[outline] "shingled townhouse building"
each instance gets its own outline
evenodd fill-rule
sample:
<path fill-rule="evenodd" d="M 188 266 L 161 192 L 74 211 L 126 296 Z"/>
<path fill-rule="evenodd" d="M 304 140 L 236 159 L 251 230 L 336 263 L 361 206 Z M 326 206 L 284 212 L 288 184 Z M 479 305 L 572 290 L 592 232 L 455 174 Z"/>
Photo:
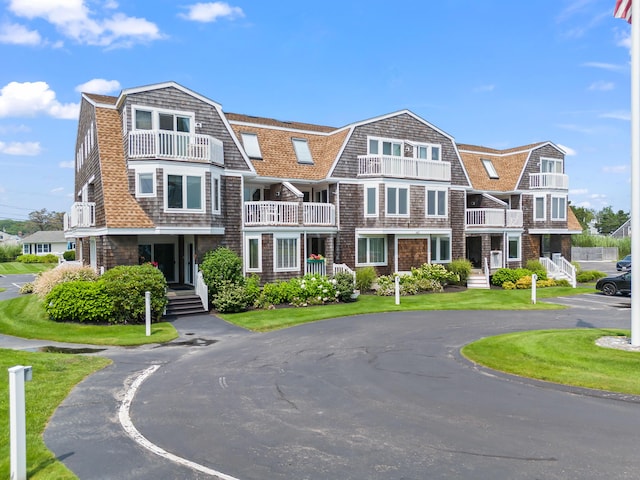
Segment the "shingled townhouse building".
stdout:
<path fill-rule="evenodd" d="M 570 259 L 570 235 L 581 231 L 568 206 L 568 184 L 563 151 L 549 141 L 506 150 L 459 144 L 447 133 L 406 109 L 337 128 L 223 112 L 221 105 L 174 82 L 124 89 L 117 97 L 86 93 L 82 95 L 76 150 L 75 188 L 77 197 L 66 219 L 66 237 L 76 239 L 77 258 L 97 269 L 155 261 L 170 283 L 193 284 L 199 259 L 218 246 L 227 246 L 243 257 L 246 274 L 257 273 L 263 282 L 300 276 L 309 271 L 330 274 L 339 268 L 374 266 L 379 274 L 407 271 L 424 263 L 445 263 L 465 257 L 481 268 L 517 267 L 532 259 Z"/>

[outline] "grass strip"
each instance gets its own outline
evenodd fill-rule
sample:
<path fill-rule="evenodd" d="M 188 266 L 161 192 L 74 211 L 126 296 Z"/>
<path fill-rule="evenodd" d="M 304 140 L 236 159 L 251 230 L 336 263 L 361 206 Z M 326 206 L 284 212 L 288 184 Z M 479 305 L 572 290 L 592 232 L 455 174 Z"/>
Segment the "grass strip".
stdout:
<path fill-rule="evenodd" d="M 69 393 L 73 387 L 87 376 L 111 363 L 109 359 L 91 356 L 44 353 L 37 353 L 0 349 L 0 414 L 0 478 L 10 478 L 9 392 L 8 368 L 18 365 L 30 365 L 34 368 L 32 381 L 25 383 L 27 473 L 28 479 L 37 480 L 53 479 L 60 480 L 74 479 L 78 478 L 63 465 L 44 444 L 43 435 L 46 425 L 57 407 Z"/>
<path fill-rule="evenodd" d="M 562 384 L 630 394 L 640 395 L 640 353 L 600 347 L 595 344 L 596 340 L 604 336 L 628 336 L 630 331 L 614 329 L 568 329 L 564 330 L 543 330 L 512 333 L 482 339 L 465 346 L 461 352 L 467 359 L 496 370 L 516 375 Z"/>
<path fill-rule="evenodd" d="M 154 323 L 151 327 L 151 335 L 146 337 L 146 325 L 91 325 L 71 323 L 60 323 L 49 320 L 42 305 L 42 301 L 35 295 L 26 295 L 0 302 L 0 334 L 15 336 L 30 339 L 40 339 L 61 342 L 99 345 L 132 346 L 153 343 L 163 343 L 177 338 L 178 334 L 173 325 L 167 322 Z"/>
<path fill-rule="evenodd" d="M 422 310 L 544 310 L 561 309 L 566 307 L 555 304 L 540 302 L 531 305 L 531 290 L 470 289 L 462 291 L 438 294 L 427 294 L 401 297 L 400 305 L 395 305 L 395 297 L 384 297 L 373 295 L 360 295 L 355 303 L 332 304 L 321 306 L 265 310 L 254 310 L 233 314 L 219 314 L 221 318 L 238 326 L 255 331 L 269 331 L 319 320 L 354 315 L 387 312 Z M 537 299 L 541 299 L 595 292 L 592 287 L 555 287 L 537 290 Z"/>
<path fill-rule="evenodd" d="M 35 274 L 55 268 L 59 264 L 50 264 L 32 263 L 32 264 L 17 262 L 4 262 L 0 264 L 0 275 L 25 274 Z"/>

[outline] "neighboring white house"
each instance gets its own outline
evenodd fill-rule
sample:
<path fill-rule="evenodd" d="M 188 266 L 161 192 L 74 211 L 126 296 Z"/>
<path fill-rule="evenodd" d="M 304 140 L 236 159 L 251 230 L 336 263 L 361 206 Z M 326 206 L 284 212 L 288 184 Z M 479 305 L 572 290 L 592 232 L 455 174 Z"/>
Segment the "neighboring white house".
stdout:
<path fill-rule="evenodd" d="M 22 248 L 23 254 L 33 254 L 38 255 L 55 254 L 61 256 L 64 252 L 75 248 L 76 245 L 66 239 L 63 231 L 38 231 L 22 239 Z"/>
<path fill-rule="evenodd" d="M 17 235 L 15 235 L 9 234 L 3 231 L 0 231 L 0 245 L 18 245 L 21 241 L 21 237 Z"/>

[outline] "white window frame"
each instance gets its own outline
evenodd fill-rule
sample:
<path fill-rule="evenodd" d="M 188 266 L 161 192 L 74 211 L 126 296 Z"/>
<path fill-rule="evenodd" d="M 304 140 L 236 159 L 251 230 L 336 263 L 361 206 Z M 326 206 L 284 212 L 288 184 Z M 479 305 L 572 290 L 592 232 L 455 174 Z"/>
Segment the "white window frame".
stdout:
<path fill-rule="evenodd" d="M 248 132 L 240 132 L 241 137 L 243 146 L 248 157 L 254 159 L 263 159 L 259 143 L 258 136 L 256 133 Z"/>
<path fill-rule="evenodd" d="M 274 272 L 296 272 L 300 271 L 300 235 L 290 234 L 286 234 L 274 234 L 273 239 L 273 262 Z M 295 265 L 286 267 L 278 267 L 278 240 L 295 240 L 296 243 L 295 248 Z"/>
<path fill-rule="evenodd" d="M 560 174 L 563 173 L 563 165 L 564 161 L 562 159 L 545 157 L 540 157 L 540 173 L 556 173 Z M 552 171 L 546 170 L 544 168 L 544 163 L 549 163 L 555 165 Z M 560 165 L 558 170 L 557 165 Z"/>
<path fill-rule="evenodd" d="M 149 198 L 156 197 L 156 169 L 135 169 L 135 194 L 137 198 Z M 145 193 L 141 191 L 140 175 L 147 175 L 152 174 L 152 193 Z"/>
<path fill-rule="evenodd" d="M 35 245 L 35 251 L 36 255 L 41 254 L 47 254 L 52 252 L 51 245 L 50 243 L 39 243 Z"/>
<path fill-rule="evenodd" d="M 429 245 L 430 249 L 429 253 L 431 258 L 430 259 L 431 263 L 451 263 L 451 256 L 452 244 L 451 235 L 446 234 L 444 235 L 431 235 Z M 447 258 L 441 258 L 440 254 L 441 252 L 441 240 L 445 238 L 448 242 L 448 247 Z M 435 246 L 435 251 L 437 254 L 434 259 L 433 253 L 434 251 L 434 244 Z"/>
<path fill-rule="evenodd" d="M 304 138 L 300 138 L 292 137 L 292 142 L 297 159 L 298 163 L 303 164 L 307 164 L 311 165 L 314 164 L 313 158 L 310 149 L 309 145 L 308 140 Z"/>
<path fill-rule="evenodd" d="M 191 169 L 184 167 L 186 168 L 174 169 L 165 169 L 163 173 L 163 186 L 164 190 L 163 199 L 163 211 L 166 213 L 206 213 L 206 187 L 206 176 L 204 170 L 200 169 Z M 168 177 L 171 176 L 182 176 L 183 208 L 169 208 L 168 193 Z M 200 209 L 187 208 L 187 177 L 200 177 Z"/>
<path fill-rule="evenodd" d="M 492 160 L 483 158 L 481 161 L 484 167 L 486 172 L 490 179 L 499 179 L 499 176 L 492 161 Z"/>
<path fill-rule="evenodd" d="M 521 234 L 507 234 L 507 241 L 506 252 L 508 261 L 517 261 L 521 260 L 521 248 L 522 244 L 521 239 Z M 517 241 L 517 250 L 516 257 L 510 257 L 510 242 L 513 240 Z"/>
<path fill-rule="evenodd" d="M 546 211 L 547 207 L 546 195 L 538 195 L 533 197 L 533 216 L 535 222 L 542 222 L 546 221 L 547 215 Z M 538 211 L 537 206 L 537 201 L 540 197 L 543 201 L 542 212 L 542 218 L 537 215 Z"/>
<path fill-rule="evenodd" d="M 222 200 L 221 191 L 221 176 L 217 173 L 211 172 L 211 209 L 213 214 L 221 214 L 221 198 Z M 217 183 L 217 189 L 216 186 L 216 181 Z"/>
<path fill-rule="evenodd" d="M 387 235 L 357 235 L 355 245 L 356 254 L 355 261 L 356 266 L 386 266 L 388 263 L 388 254 Z M 370 244 L 372 239 L 382 239 L 383 243 L 383 261 L 379 262 L 375 262 L 371 261 L 371 249 Z M 366 262 L 359 262 L 360 239 L 366 239 L 367 246 L 366 247 Z"/>
<path fill-rule="evenodd" d="M 551 196 L 551 220 L 558 221 L 563 221 L 567 220 L 567 196 Z M 559 204 L 562 200 L 563 208 L 561 212 L 560 207 Z M 555 215 L 559 213 L 561 215 Z"/>
<path fill-rule="evenodd" d="M 245 258 L 246 272 L 262 272 L 262 235 L 247 235 L 245 238 Z M 252 240 L 257 240 L 258 250 L 258 266 L 252 268 L 250 264 L 250 245 Z"/>
<path fill-rule="evenodd" d="M 159 131 L 159 114 L 168 114 L 176 116 L 185 117 L 189 118 L 189 132 L 179 132 L 180 133 L 187 133 L 193 135 L 195 127 L 195 116 L 194 112 L 190 112 L 177 110 L 165 109 L 142 105 L 132 105 L 131 108 L 132 112 L 131 119 L 132 123 L 131 126 L 131 130 L 138 130 L 136 127 L 136 115 L 137 111 L 147 111 L 151 112 L 151 121 L 152 119 L 151 131 Z M 174 132 L 178 132 L 175 128 L 175 118 L 174 121 Z M 142 131 L 148 131 L 150 130 L 144 129 Z"/>
<path fill-rule="evenodd" d="M 438 161 L 442 161 L 442 147 L 440 144 L 420 143 L 412 143 L 413 147 L 413 158 L 421 160 Z M 426 158 L 419 157 L 419 149 L 426 148 L 427 150 L 427 154 Z M 434 158 L 433 152 L 436 148 L 438 152 L 438 158 Z"/>
<path fill-rule="evenodd" d="M 430 218 L 444 218 L 448 217 L 448 189 L 438 188 L 425 187 L 425 217 Z M 429 214 L 429 192 L 435 192 L 435 214 Z M 440 192 L 444 192 L 444 214 L 437 214 L 440 205 L 439 194 Z"/>
<path fill-rule="evenodd" d="M 368 155 L 390 156 L 397 157 L 402 157 L 404 150 L 404 142 L 401 140 L 388 138 L 369 136 L 367 138 L 367 151 Z M 383 154 L 383 143 L 386 142 L 390 143 L 392 152 L 391 154 Z M 400 148 L 399 155 L 393 155 L 393 144 L 398 144 Z M 377 152 L 373 152 L 371 148 L 371 142 L 375 142 L 377 146 Z"/>
<path fill-rule="evenodd" d="M 379 184 L 364 184 L 364 217 L 379 217 Z M 375 189 L 374 202 L 374 213 L 369 213 L 369 189 Z"/>
<path fill-rule="evenodd" d="M 409 217 L 411 208 L 410 207 L 411 203 L 410 196 L 410 185 L 404 184 L 389 184 L 385 186 L 385 216 L 390 217 Z M 407 209 L 406 213 L 399 213 L 400 201 L 400 189 L 406 189 L 407 193 L 406 206 Z M 396 211 L 390 213 L 389 210 L 389 197 L 390 199 L 389 190 L 391 188 L 395 189 L 395 193 Z"/>

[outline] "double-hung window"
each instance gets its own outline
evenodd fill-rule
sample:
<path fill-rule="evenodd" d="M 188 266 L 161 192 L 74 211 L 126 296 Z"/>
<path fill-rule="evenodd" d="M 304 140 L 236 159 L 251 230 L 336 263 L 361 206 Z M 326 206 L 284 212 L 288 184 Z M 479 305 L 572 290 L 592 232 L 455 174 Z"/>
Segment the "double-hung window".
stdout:
<path fill-rule="evenodd" d="M 566 220 L 567 216 L 566 197 L 562 196 L 551 196 L 551 220 Z"/>
<path fill-rule="evenodd" d="M 387 265 L 387 259 L 386 236 L 368 236 L 366 237 L 358 237 L 357 242 L 357 258 L 356 265 L 358 266 L 375 265 Z"/>
<path fill-rule="evenodd" d="M 549 158 L 541 158 L 541 173 L 562 173 L 563 167 L 563 160 L 559 159 Z"/>
<path fill-rule="evenodd" d="M 300 257 L 299 242 L 299 236 L 292 236 L 276 235 L 274 238 L 274 271 L 278 272 L 291 271 L 297 271 L 300 269 L 299 264 Z"/>
<path fill-rule="evenodd" d="M 520 234 L 508 234 L 508 260 L 520 260 Z"/>
<path fill-rule="evenodd" d="M 370 185 L 365 184 L 364 188 L 365 202 L 365 206 L 364 217 L 374 217 L 378 216 L 378 185 Z"/>
<path fill-rule="evenodd" d="M 430 245 L 431 243 L 431 263 L 440 263 L 449 262 L 451 259 L 451 240 L 449 236 L 445 235 L 432 235 Z"/>
<path fill-rule="evenodd" d="M 546 196 L 534 196 L 534 221 L 544 221 L 546 218 Z"/>
<path fill-rule="evenodd" d="M 447 213 L 447 191 L 439 189 L 426 189 L 426 217 L 446 217 Z"/>
<path fill-rule="evenodd" d="M 409 186 L 386 186 L 386 212 L 387 216 L 409 216 Z"/>
<path fill-rule="evenodd" d="M 165 175 L 164 185 L 165 189 L 165 211 L 185 211 L 204 212 L 204 173 L 200 172 L 187 172 L 181 173 L 169 171 Z"/>
<path fill-rule="evenodd" d="M 439 161 L 441 160 L 441 145 L 425 144 L 415 144 L 414 149 L 414 157 L 420 159 Z"/>

